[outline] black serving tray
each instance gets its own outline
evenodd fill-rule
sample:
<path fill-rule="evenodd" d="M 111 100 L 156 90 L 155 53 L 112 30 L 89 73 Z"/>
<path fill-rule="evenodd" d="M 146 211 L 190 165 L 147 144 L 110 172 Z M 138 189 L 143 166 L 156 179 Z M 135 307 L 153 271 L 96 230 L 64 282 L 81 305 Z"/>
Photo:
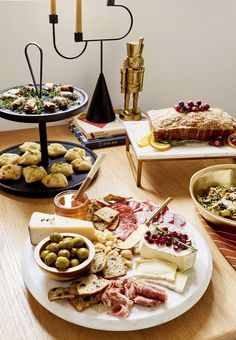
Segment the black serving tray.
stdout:
<path fill-rule="evenodd" d="M 74 93 L 80 97 L 77 102 L 75 100 L 75 105 L 71 106 L 67 109 L 62 111 L 62 110 L 58 111 L 54 113 L 43 112 L 39 114 L 27 114 L 24 112 L 19 112 L 13 111 L 6 109 L 0 108 L 0 117 L 5 119 L 18 122 L 31 123 L 43 123 L 57 121 L 69 118 L 81 112 L 86 108 L 88 101 L 88 95 L 82 90 L 78 88 L 74 88 Z M 4 93 L 11 89 L 18 88 L 25 85 L 20 86 L 16 86 L 3 90 L 2 93 Z"/>
<path fill-rule="evenodd" d="M 26 183 L 23 176 L 18 181 L 8 180 L 4 181 L 0 181 L 0 188 L 12 194 L 20 196 L 36 198 L 40 198 L 51 197 L 63 191 L 73 189 L 77 189 L 83 182 L 86 177 L 88 172 L 76 172 L 75 170 L 72 176 L 67 177 L 68 183 L 68 187 L 64 188 L 47 188 L 40 182 L 29 184 Z M 66 150 L 74 147 L 78 147 L 86 151 L 86 155 L 91 157 L 92 164 L 94 163 L 97 157 L 95 153 L 89 149 L 76 143 L 61 141 L 48 141 L 48 145 L 51 143 L 59 143 L 65 146 Z M 45 171 L 50 172 L 50 167 L 53 163 L 62 161 L 66 162 L 66 159 L 63 157 L 48 157 L 49 164 Z M 13 146 L 8 148 L 0 152 L 0 155 L 4 153 L 15 153 L 20 155 L 22 154 L 18 148 L 20 144 Z"/>

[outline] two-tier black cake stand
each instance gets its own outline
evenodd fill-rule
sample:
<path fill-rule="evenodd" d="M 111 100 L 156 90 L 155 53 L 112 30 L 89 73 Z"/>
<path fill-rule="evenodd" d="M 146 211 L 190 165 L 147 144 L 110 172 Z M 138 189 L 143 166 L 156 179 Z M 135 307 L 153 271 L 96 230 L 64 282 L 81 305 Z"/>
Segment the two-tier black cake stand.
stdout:
<path fill-rule="evenodd" d="M 39 165 L 42 165 L 49 174 L 51 165 L 55 162 L 66 162 L 65 158 L 63 157 L 52 158 L 48 156 L 48 145 L 52 143 L 60 143 L 67 149 L 78 147 L 86 151 L 86 155 L 91 157 L 92 164 L 97 158 L 96 154 L 87 148 L 75 143 L 63 141 L 47 141 L 47 135 L 46 122 L 53 122 L 67 119 L 82 112 L 86 108 L 88 101 L 88 97 L 86 93 L 80 89 L 75 88 L 74 91 L 78 98 L 74 105 L 63 111 L 59 111 L 52 113 L 43 112 L 39 114 L 28 114 L 24 112 L 18 112 L 0 108 L 0 117 L 7 120 L 25 123 L 38 123 L 39 127 L 39 133 L 41 149 L 42 160 Z M 23 177 L 19 181 L 8 180 L 0 181 L 0 188 L 12 194 L 22 196 L 38 198 L 41 197 L 51 197 L 64 190 L 66 188 L 52 188 L 52 189 L 45 187 L 42 183 L 38 182 L 30 184 L 26 184 Z M 35 43 L 29 43 L 25 49 L 25 54 L 38 98 L 42 96 L 42 75 L 43 53 L 41 47 Z M 40 52 L 40 84 L 37 86 L 29 59 L 27 50 L 30 45 L 36 46 Z M 87 176 L 87 172 L 74 172 L 71 176 L 67 178 L 68 182 L 68 186 L 66 189 L 75 189 L 79 187 Z M 0 154 L 7 153 L 13 153 L 20 154 L 19 145 L 15 145 L 0 152 Z M 3 94 L 9 90 L 10 89 L 4 89 Z"/>

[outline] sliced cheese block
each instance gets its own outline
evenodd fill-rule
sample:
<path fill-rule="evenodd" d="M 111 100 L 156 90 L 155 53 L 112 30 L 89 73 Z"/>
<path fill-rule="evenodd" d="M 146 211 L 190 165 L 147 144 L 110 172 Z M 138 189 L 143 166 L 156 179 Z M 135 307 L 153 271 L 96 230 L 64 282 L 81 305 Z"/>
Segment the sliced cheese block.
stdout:
<path fill-rule="evenodd" d="M 175 280 L 174 282 L 170 282 L 162 279 L 154 278 L 153 275 L 150 279 L 147 274 L 144 278 L 141 274 L 139 275 L 135 275 L 135 276 L 145 280 L 147 282 L 156 285 L 161 285 L 166 287 L 179 293 L 181 293 L 183 292 L 186 285 L 188 279 L 188 275 L 184 273 L 180 272 L 176 272 Z"/>
<path fill-rule="evenodd" d="M 135 274 L 140 275 L 144 277 L 155 278 L 162 279 L 166 280 L 170 282 L 174 282 L 175 280 L 176 273 L 177 269 L 177 265 L 172 263 L 166 262 L 156 259 L 147 260 L 137 259 L 136 262 L 136 267 Z"/>
<path fill-rule="evenodd" d="M 149 244 L 144 240 L 140 242 L 140 254 L 143 258 L 152 259 L 158 259 L 169 262 L 174 263 L 177 265 L 179 271 L 184 271 L 193 267 L 195 262 L 196 256 L 196 252 L 191 251 L 190 249 L 182 250 L 181 252 L 177 252 L 170 248 L 165 246 L 166 247 L 158 247 L 158 246 L 154 244 Z"/>
<path fill-rule="evenodd" d="M 97 240 L 95 230 L 92 222 L 82 220 L 63 217 L 56 215 L 47 214 L 38 212 L 34 212 L 31 217 L 29 223 L 29 232 L 31 243 L 36 246 L 40 241 L 54 232 L 67 232 L 76 233 L 86 237 L 92 241 Z"/>
<path fill-rule="evenodd" d="M 140 241 L 144 234 L 148 229 L 148 228 L 144 223 L 143 225 L 139 225 L 137 229 L 122 243 L 117 246 L 117 248 L 125 250 L 126 249 L 130 249 L 132 248 Z"/>

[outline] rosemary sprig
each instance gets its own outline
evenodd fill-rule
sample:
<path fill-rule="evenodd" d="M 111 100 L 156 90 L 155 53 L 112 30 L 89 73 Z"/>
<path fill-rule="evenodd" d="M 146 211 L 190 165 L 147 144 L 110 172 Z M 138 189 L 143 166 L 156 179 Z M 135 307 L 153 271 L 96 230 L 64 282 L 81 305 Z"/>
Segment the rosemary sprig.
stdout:
<path fill-rule="evenodd" d="M 172 240 L 174 240 L 179 243 L 183 245 L 189 249 L 193 252 L 197 252 L 198 250 L 198 249 L 192 246 L 190 246 L 182 242 L 176 238 L 175 237 L 171 237 Z M 169 232 L 162 230 L 159 226 L 158 228 L 158 224 L 154 223 L 155 227 L 155 228 L 157 231 L 161 231 L 163 234 L 167 234 Z"/>
<path fill-rule="evenodd" d="M 178 146 L 185 145 L 189 143 L 202 143 L 202 141 L 196 140 L 176 140 L 168 139 L 166 140 L 158 140 L 158 142 L 166 144 L 169 144 L 173 146 Z"/>

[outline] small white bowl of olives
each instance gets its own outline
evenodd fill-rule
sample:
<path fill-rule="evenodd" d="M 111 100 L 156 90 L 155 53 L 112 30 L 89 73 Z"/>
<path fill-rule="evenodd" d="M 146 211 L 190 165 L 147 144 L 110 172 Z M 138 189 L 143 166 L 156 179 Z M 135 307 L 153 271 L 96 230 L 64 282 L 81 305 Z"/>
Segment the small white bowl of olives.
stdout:
<path fill-rule="evenodd" d="M 94 257 L 95 253 L 95 248 L 91 241 L 87 238 L 78 234 L 70 233 L 53 233 L 48 237 L 43 239 L 36 247 L 34 251 L 34 257 L 36 262 L 39 266 L 49 278 L 58 281 L 72 280 L 80 276 L 89 269 L 90 264 Z"/>

